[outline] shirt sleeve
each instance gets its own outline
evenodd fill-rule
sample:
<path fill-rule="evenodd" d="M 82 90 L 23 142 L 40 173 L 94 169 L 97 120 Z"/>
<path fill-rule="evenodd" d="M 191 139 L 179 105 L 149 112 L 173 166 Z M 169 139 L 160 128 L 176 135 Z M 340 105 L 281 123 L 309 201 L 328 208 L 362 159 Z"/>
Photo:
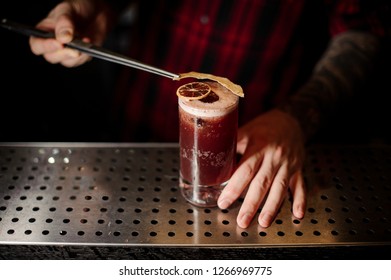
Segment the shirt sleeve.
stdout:
<path fill-rule="evenodd" d="M 380 50 L 380 39 L 390 35 L 390 8 L 387 2 L 379 0 L 343 0 L 334 2 L 331 10 L 329 24 L 331 39 L 329 46 L 316 66 L 310 79 L 285 103 L 280 106 L 281 110 L 291 115 L 297 119 L 307 140 L 312 138 L 320 129 L 341 108 L 362 88 L 372 70 Z"/>

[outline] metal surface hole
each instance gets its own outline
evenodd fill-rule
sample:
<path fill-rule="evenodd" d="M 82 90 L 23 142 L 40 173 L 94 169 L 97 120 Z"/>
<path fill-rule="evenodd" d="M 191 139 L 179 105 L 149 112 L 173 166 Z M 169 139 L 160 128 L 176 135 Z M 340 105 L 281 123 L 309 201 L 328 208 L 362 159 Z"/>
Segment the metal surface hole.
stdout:
<path fill-rule="evenodd" d="M 332 209 L 328 207 L 326 207 L 325 210 L 325 212 L 330 213 L 332 212 Z"/>
<path fill-rule="evenodd" d="M 249 235 L 250 234 L 246 231 L 242 231 L 241 234 L 242 237 L 248 237 Z"/>
<path fill-rule="evenodd" d="M 281 219 L 277 219 L 276 218 L 275 223 L 280 225 L 284 223 L 283 222 Z"/>
<path fill-rule="evenodd" d="M 351 218 L 347 218 L 346 217 L 345 222 L 349 224 L 353 223 L 353 220 Z"/>

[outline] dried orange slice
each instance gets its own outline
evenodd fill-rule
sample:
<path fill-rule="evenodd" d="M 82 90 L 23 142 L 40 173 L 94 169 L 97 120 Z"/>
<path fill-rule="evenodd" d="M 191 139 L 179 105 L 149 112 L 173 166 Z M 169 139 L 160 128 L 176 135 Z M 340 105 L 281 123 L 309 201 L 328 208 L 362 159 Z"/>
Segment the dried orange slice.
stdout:
<path fill-rule="evenodd" d="M 176 93 L 178 97 L 183 98 L 187 100 L 196 100 L 201 99 L 207 96 L 211 91 L 211 89 L 209 85 L 205 83 L 199 82 L 193 82 L 182 85 L 178 88 Z"/>
<path fill-rule="evenodd" d="M 185 73 L 179 74 L 179 77 L 173 79 L 176 80 L 180 80 L 184 78 L 188 78 L 205 79 L 215 81 L 217 82 L 229 90 L 234 94 L 240 97 L 244 97 L 244 93 L 242 87 L 239 85 L 232 83 L 229 79 L 222 77 L 217 76 L 210 74 L 195 72 L 187 72 L 189 73 Z"/>

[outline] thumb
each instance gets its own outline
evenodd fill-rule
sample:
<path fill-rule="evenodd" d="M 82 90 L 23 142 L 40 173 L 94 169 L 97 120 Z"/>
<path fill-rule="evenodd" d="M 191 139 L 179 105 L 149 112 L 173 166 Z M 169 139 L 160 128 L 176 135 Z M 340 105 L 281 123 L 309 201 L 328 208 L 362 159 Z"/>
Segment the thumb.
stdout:
<path fill-rule="evenodd" d="M 73 12 L 72 11 L 73 9 L 70 3 L 66 2 L 62 2 L 53 9 L 49 16 L 53 20 L 54 24 L 54 30 L 56 39 L 62 43 L 68 43 L 73 40 L 75 27 L 74 25 L 74 21 L 72 16 Z"/>

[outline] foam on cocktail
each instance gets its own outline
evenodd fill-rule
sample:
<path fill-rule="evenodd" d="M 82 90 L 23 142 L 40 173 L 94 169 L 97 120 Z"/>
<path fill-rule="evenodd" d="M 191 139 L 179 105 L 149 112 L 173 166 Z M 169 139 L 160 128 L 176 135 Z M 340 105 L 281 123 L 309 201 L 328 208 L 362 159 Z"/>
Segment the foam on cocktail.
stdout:
<path fill-rule="evenodd" d="M 229 90 L 216 82 L 209 81 L 204 82 L 209 85 L 212 91 L 211 95 L 212 94 L 216 94 L 218 96 L 218 100 L 212 99 L 213 102 L 208 102 L 204 99 L 196 100 L 187 100 L 179 98 L 178 101 L 181 107 L 187 112 L 193 115 L 200 117 L 216 117 L 225 115 L 234 110 L 239 99 L 237 95 L 234 94 Z"/>

